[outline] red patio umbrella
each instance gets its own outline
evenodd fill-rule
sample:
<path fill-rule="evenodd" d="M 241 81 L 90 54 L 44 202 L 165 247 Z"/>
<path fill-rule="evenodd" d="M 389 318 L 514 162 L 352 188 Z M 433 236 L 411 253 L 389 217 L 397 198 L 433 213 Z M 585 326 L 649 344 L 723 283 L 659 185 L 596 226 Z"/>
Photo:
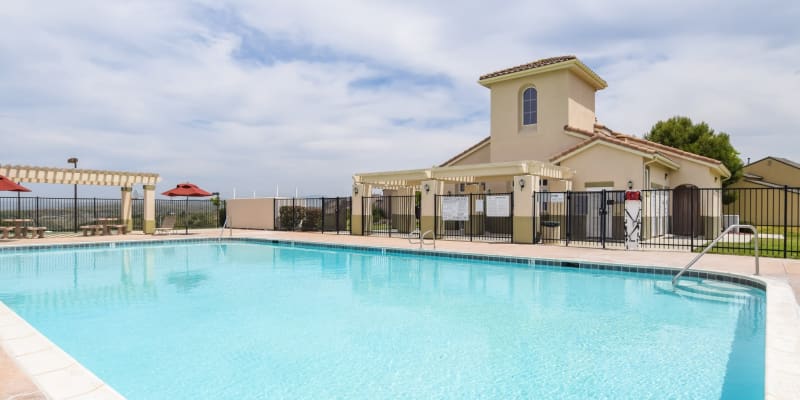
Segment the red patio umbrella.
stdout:
<path fill-rule="evenodd" d="M 17 218 L 19 218 L 20 208 L 21 208 L 20 203 L 20 192 L 30 192 L 31 190 L 20 185 L 16 183 L 4 176 L 0 174 L 0 191 L 12 191 L 17 192 L 18 199 L 17 206 Z"/>
<path fill-rule="evenodd" d="M 181 183 L 172 189 L 162 193 L 162 194 L 170 197 L 185 196 L 186 198 L 185 210 L 185 214 L 187 217 L 184 223 L 185 227 L 185 234 L 189 235 L 188 234 L 188 197 L 207 197 L 213 195 L 193 184 L 189 183 Z"/>

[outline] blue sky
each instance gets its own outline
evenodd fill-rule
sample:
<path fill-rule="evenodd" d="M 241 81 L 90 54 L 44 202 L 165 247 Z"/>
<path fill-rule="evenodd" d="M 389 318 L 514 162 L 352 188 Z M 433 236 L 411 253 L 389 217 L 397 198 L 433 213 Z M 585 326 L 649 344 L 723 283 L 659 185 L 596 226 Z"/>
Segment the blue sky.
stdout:
<path fill-rule="evenodd" d="M 494 7 L 483 1 L 439 2 L 415 1 L 213 1 L 142 1 L 132 2 L 80 1 L 63 2 L 15 1 L 0 4 L 0 163 L 67 167 L 66 158 L 76 156 L 83 168 L 158 172 L 162 177 L 159 192 L 185 179 L 227 196 L 273 195 L 278 185 L 282 194 L 348 194 L 353 172 L 427 167 L 439 163 L 489 134 L 489 91 L 475 82 L 484 73 L 554 55 L 576 54 L 610 84 L 596 96 L 598 121 L 625 133 L 642 135 L 658 120 L 681 114 L 728 133 L 744 159 L 775 155 L 800 161 L 800 23 L 800 3 L 788 1 L 740 2 L 678 1 L 661 4 L 627 1 L 510 1 Z M 39 194 L 71 194 L 71 187 L 33 185 Z M 85 189 L 84 194 L 117 196 L 118 188 Z"/>

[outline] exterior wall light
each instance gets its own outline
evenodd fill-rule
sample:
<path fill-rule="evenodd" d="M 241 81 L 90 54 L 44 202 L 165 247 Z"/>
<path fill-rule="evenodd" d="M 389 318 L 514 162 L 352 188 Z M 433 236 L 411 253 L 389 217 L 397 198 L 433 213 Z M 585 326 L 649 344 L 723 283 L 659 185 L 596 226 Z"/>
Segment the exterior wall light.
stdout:
<path fill-rule="evenodd" d="M 425 192 L 426 192 L 426 194 L 430 191 L 430 187 L 429 184 L 425 183 L 423 187 Z"/>
<path fill-rule="evenodd" d="M 359 192 L 358 186 L 357 185 L 353 185 L 353 191 L 355 195 L 356 193 L 356 196 Z"/>
<path fill-rule="evenodd" d="M 627 186 L 629 190 L 633 188 L 633 183 L 630 179 L 629 181 L 628 179 Z"/>
<path fill-rule="evenodd" d="M 525 185 L 525 181 L 524 178 L 520 178 L 519 181 L 519 185 L 521 191 L 523 189 Z"/>

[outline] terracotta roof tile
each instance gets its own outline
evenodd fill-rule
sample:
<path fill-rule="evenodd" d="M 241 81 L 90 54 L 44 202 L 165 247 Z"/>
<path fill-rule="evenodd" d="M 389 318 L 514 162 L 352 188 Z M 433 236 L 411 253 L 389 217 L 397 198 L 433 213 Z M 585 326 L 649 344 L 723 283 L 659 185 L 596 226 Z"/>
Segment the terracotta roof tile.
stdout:
<path fill-rule="evenodd" d="M 564 55 L 566 56 L 561 56 L 542 59 L 528 63 L 493 72 L 480 76 L 479 80 L 487 79 L 519 72 L 529 70 L 554 64 L 577 59 L 575 55 Z"/>

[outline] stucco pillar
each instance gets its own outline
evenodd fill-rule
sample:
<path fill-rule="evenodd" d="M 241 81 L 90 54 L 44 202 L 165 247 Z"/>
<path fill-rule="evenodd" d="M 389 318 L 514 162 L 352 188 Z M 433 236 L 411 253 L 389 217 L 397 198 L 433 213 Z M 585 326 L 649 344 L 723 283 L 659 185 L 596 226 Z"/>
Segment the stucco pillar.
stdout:
<path fill-rule="evenodd" d="M 538 176 L 529 175 L 513 176 L 513 243 L 534 243 L 534 226 L 539 214 L 538 206 L 534 204 L 534 192 L 538 192 L 540 183 Z"/>
<path fill-rule="evenodd" d="M 353 186 L 352 200 L 351 205 L 351 235 L 363 235 L 363 225 L 365 222 L 363 219 L 363 197 L 369 197 L 372 189 L 371 185 L 360 183 L 355 183 Z M 367 212 L 367 223 L 371 223 L 371 213 Z"/>
<path fill-rule="evenodd" d="M 120 213 L 121 223 L 126 226 L 126 231 L 129 232 L 133 230 L 132 207 L 132 187 L 121 187 L 121 209 Z"/>
<path fill-rule="evenodd" d="M 435 227 L 435 195 L 439 195 L 443 194 L 444 188 L 444 184 L 442 181 L 432 180 L 422 181 L 420 185 L 421 195 L 420 232 L 423 233 L 429 230 L 434 231 Z"/>
<path fill-rule="evenodd" d="M 143 208 L 143 232 L 146 234 L 151 234 L 155 232 L 156 225 L 155 214 L 155 185 L 143 185 L 144 192 L 143 201 L 144 201 Z"/>

